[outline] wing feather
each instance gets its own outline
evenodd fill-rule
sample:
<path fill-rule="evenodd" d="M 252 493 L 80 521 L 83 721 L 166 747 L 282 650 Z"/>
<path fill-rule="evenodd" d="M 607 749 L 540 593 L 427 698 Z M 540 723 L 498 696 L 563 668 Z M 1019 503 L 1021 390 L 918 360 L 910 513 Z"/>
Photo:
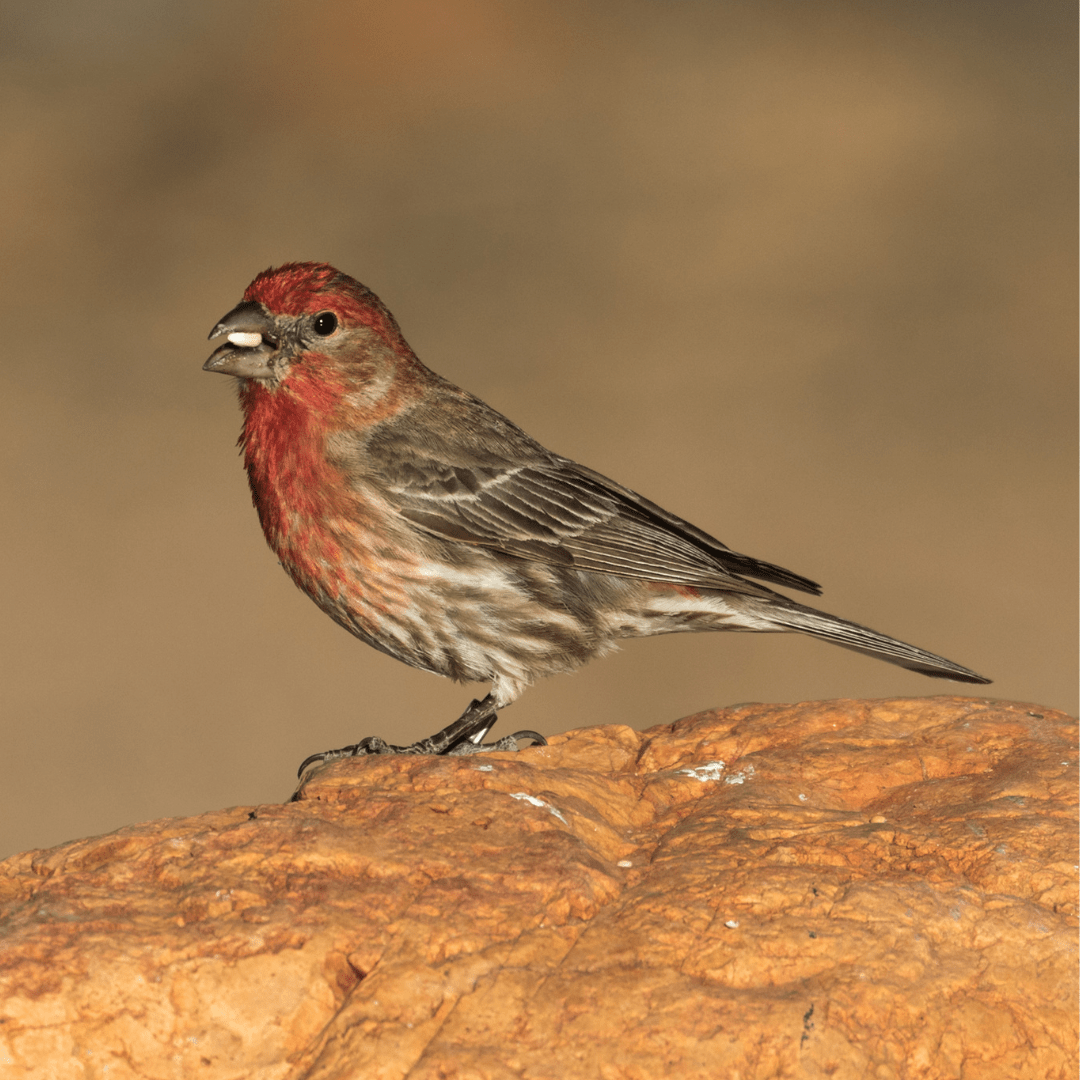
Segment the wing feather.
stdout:
<path fill-rule="evenodd" d="M 362 448 L 365 465 L 379 480 L 379 488 L 402 516 L 422 530 L 445 539 L 491 547 L 521 558 L 571 565 L 579 569 L 674 584 L 766 594 L 769 589 L 743 580 L 748 577 L 817 594 L 821 589 L 813 582 L 780 567 L 739 554 L 712 537 L 627 488 L 595 472 L 548 451 L 477 399 L 458 391 L 457 411 L 444 405 L 430 416 L 408 415 L 398 417 Z M 422 438 L 415 438 L 416 424 L 425 420 Z"/>

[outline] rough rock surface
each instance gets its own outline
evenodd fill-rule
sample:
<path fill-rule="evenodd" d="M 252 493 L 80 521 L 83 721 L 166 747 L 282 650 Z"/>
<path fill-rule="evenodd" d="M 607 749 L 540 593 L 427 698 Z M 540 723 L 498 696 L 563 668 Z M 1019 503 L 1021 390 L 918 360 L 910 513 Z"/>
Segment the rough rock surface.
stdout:
<path fill-rule="evenodd" d="M 549 747 L 481 758 L 359 758 L 325 767 L 307 781 L 297 802 L 149 823 L 0 863 L 0 1078 L 437 1078 L 564 1080 L 605 1078 L 1074 1078 L 1077 1070 L 1077 726 L 1073 719 L 1029 704 L 942 698 L 738 706 L 640 732 L 620 727 L 590 728 L 557 736 Z"/>

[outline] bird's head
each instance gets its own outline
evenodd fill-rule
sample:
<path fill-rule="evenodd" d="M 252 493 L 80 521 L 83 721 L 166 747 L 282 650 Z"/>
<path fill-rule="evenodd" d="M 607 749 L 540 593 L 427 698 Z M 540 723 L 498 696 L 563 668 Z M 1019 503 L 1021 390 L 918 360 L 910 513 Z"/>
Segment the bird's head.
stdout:
<path fill-rule="evenodd" d="M 208 337 L 226 339 L 203 365 L 203 369 L 257 382 L 268 390 L 275 390 L 306 366 L 330 367 L 349 381 L 369 384 L 389 375 L 399 362 L 413 357 L 392 315 L 373 292 L 349 276 L 324 263 L 289 263 L 261 272 L 247 288 L 242 301 L 218 322 Z"/>

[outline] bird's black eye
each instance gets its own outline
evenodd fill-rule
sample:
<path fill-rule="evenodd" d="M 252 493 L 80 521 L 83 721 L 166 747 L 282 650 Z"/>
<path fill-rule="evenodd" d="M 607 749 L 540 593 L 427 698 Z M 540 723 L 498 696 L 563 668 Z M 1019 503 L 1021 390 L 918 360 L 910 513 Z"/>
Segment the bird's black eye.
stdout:
<path fill-rule="evenodd" d="M 313 321 L 313 328 L 318 335 L 323 336 L 329 336 L 334 333 L 338 326 L 338 320 L 335 314 L 330 311 L 325 311 L 316 315 Z"/>

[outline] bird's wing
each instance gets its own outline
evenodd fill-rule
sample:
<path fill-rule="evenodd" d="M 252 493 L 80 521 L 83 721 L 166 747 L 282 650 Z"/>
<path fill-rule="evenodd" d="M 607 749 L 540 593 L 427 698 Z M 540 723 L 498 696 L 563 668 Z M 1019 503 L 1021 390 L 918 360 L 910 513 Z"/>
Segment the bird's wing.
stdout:
<path fill-rule="evenodd" d="M 522 558 L 657 582 L 758 593 L 769 591 L 741 579 L 749 577 L 817 594 L 821 591 L 815 583 L 782 568 L 733 552 L 720 542 L 621 485 L 570 460 L 550 453 L 491 409 L 483 438 L 470 439 L 459 430 L 448 439 L 445 423 L 419 430 L 411 422 L 408 429 L 387 430 L 366 445 L 366 465 L 379 478 L 379 487 L 403 517 L 422 530 L 445 539 L 491 547 Z M 499 423 L 494 430 L 489 426 L 496 417 Z"/>

